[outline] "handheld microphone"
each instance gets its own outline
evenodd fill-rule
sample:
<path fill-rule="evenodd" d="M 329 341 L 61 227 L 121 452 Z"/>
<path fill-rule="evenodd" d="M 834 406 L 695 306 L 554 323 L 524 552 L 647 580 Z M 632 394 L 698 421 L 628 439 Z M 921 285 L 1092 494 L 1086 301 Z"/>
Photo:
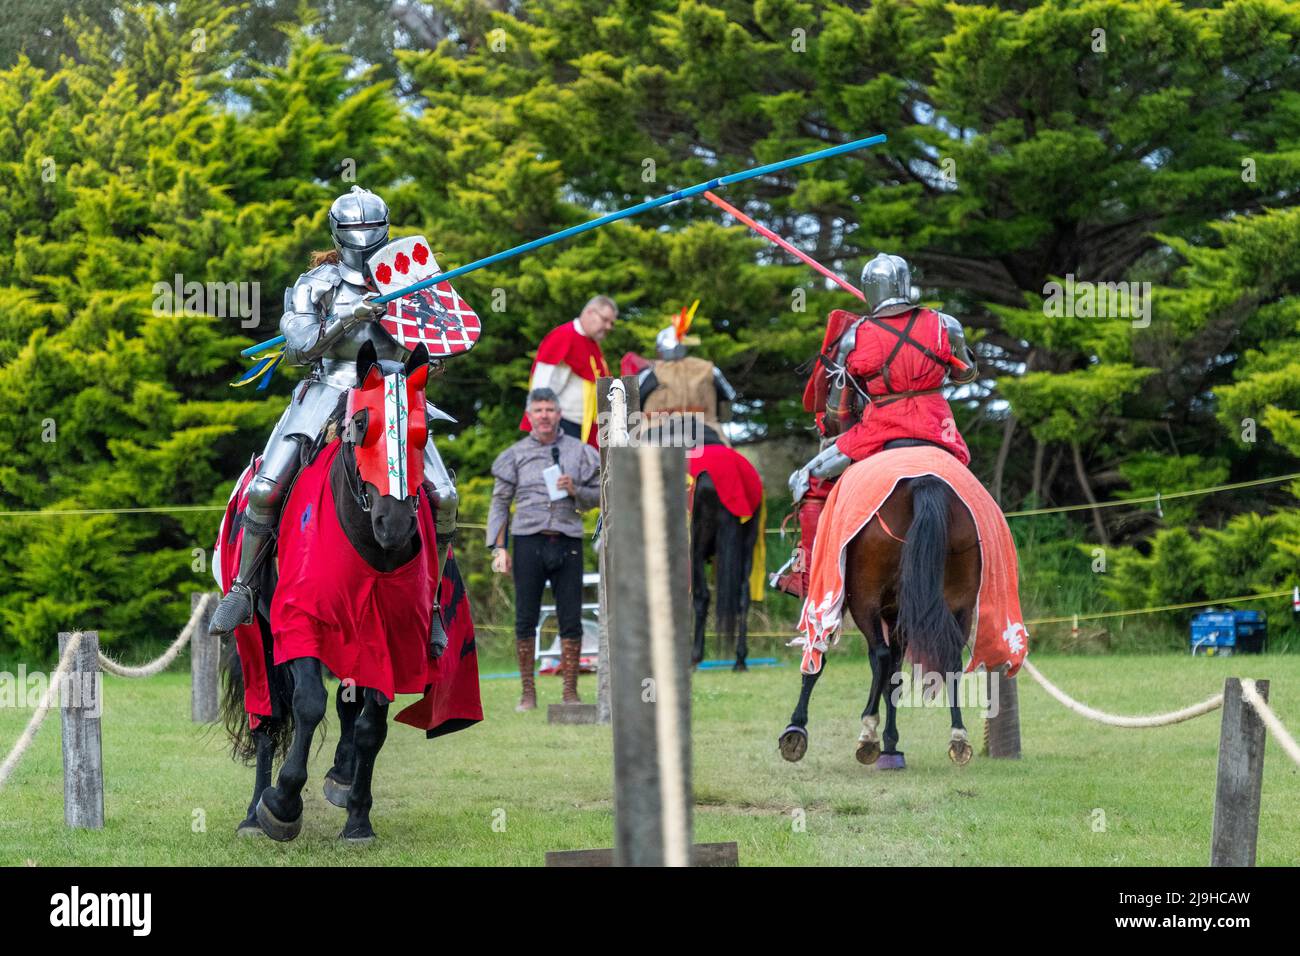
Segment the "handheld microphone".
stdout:
<path fill-rule="evenodd" d="M 554 464 L 558 466 L 560 463 L 560 455 L 559 448 L 553 445 L 551 449 L 551 453 Z"/>

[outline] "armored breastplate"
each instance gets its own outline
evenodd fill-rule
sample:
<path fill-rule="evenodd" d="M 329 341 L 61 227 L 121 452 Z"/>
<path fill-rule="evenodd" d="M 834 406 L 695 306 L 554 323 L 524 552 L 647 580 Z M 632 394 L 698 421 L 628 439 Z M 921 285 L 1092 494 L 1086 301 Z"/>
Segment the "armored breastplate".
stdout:
<path fill-rule="evenodd" d="M 319 378 L 336 387 L 349 388 L 356 384 L 356 357 L 362 345 L 368 341 L 373 343 L 379 359 L 402 361 L 409 355 L 377 321 L 366 321 L 342 336 L 319 361 Z M 319 307 L 324 315 L 344 315 L 350 313 L 354 306 L 368 294 L 365 288 L 343 281 L 334 288 L 331 294 L 320 302 Z"/>

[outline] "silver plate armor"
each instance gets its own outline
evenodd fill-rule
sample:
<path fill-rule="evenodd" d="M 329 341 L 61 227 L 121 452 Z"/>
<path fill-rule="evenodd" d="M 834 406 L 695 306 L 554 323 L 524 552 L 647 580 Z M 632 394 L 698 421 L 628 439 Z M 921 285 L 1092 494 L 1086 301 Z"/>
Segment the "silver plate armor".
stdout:
<path fill-rule="evenodd" d="M 978 374 L 976 361 L 965 339 L 963 326 L 957 318 L 942 312 L 938 314 L 944 326 L 953 356 L 966 364 L 968 368 L 964 372 L 953 367 L 949 368 L 949 378 L 952 383 L 962 385 L 973 382 Z"/>
<path fill-rule="evenodd" d="M 249 487 L 249 510 L 255 520 L 269 523 L 277 517 L 283 494 L 296 473 L 299 462 L 299 442 L 315 439 L 344 392 L 356 384 L 356 355 L 366 340 L 374 343 L 378 358 L 403 362 L 409 354 L 373 319 L 355 320 L 354 309 L 366 300 L 368 289 L 349 281 L 336 264 L 323 264 L 302 275 L 285 296 L 286 310 L 279 326 L 286 339 L 286 360 L 294 364 L 312 364 L 312 373 L 295 388 L 292 399 L 269 438 L 257 476 Z M 454 479 L 436 451 L 431 431 L 425 450 L 425 476 L 439 495 L 438 531 L 453 531 L 458 500 Z M 430 404 L 428 410 L 430 421 L 453 419 Z"/>

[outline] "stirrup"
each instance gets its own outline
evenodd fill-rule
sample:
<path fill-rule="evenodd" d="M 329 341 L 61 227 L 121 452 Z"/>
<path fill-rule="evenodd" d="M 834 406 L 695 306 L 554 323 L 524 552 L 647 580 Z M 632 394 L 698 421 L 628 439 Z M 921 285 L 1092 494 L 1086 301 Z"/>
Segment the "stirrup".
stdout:
<path fill-rule="evenodd" d="M 445 651 L 450 641 L 443 625 L 441 608 L 435 604 L 432 609 L 429 640 L 431 658 L 438 659 Z"/>

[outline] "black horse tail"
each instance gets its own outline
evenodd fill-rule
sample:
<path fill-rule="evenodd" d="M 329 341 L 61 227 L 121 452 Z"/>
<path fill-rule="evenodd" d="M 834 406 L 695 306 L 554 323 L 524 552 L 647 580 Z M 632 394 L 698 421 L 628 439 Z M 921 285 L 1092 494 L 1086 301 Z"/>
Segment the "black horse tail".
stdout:
<path fill-rule="evenodd" d="M 910 481 L 913 517 L 902 548 L 897 625 L 900 641 L 911 647 L 925 674 L 954 672 L 960 669 L 964 637 L 944 598 L 944 583 L 948 546 L 948 524 L 951 493 L 946 483 L 934 476 L 923 476 Z"/>
<path fill-rule="evenodd" d="M 219 720 L 230 742 L 232 759 L 247 764 L 254 763 L 257 753 L 257 745 L 245 706 L 245 688 L 241 661 L 233 635 L 226 639 L 221 659 L 221 693 Z M 274 697 L 286 702 L 283 685 L 284 677 L 273 667 L 268 674 L 274 709 L 283 715 L 278 718 L 266 717 L 259 722 L 258 731 L 268 733 L 273 747 L 273 754 L 277 759 L 286 756 L 293 735 L 292 706 L 275 706 Z M 263 629 L 264 640 L 269 638 L 260 617 L 258 623 Z"/>

